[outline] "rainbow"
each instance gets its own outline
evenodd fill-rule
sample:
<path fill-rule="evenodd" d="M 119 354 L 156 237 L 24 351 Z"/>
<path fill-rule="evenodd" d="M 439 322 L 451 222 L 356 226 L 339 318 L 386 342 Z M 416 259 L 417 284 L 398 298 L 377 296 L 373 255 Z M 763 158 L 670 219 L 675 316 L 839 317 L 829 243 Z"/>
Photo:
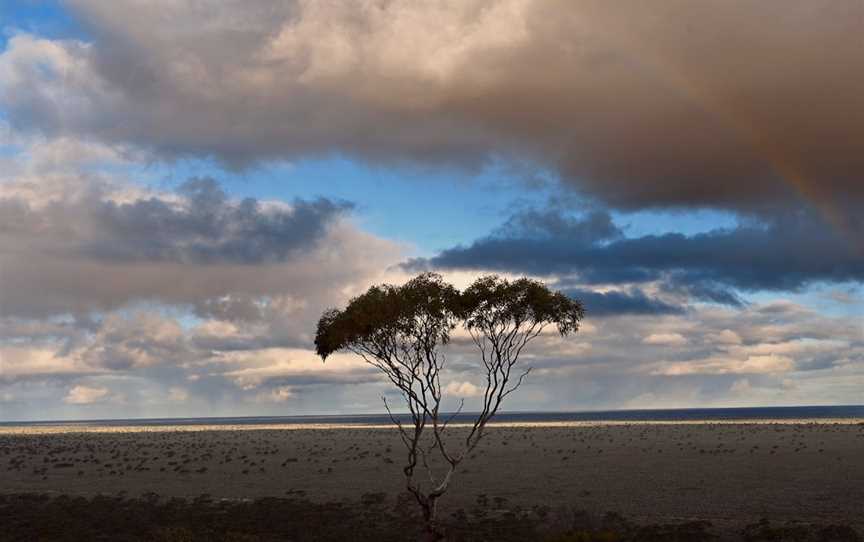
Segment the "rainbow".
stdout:
<path fill-rule="evenodd" d="M 668 85 L 686 99 L 736 133 L 761 157 L 781 180 L 790 186 L 806 200 L 810 202 L 824 219 L 853 246 L 856 251 L 864 255 L 864 241 L 856 232 L 849 218 L 807 173 L 795 154 L 787 151 L 767 130 L 761 127 L 746 114 L 712 90 L 710 86 L 691 76 L 681 67 L 640 41 L 635 33 L 617 32 L 608 32 L 596 36 L 608 45 L 623 53 L 646 69 L 655 73 Z"/>

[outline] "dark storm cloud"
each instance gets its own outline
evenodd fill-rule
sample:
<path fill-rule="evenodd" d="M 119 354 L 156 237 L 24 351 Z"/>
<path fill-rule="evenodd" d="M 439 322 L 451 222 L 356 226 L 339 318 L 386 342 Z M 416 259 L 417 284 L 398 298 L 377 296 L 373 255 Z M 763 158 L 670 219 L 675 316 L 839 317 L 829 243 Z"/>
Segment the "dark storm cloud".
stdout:
<path fill-rule="evenodd" d="M 310 248 L 325 235 L 327 226 L 337 217 L 350 208 L 350 204 L 321 198 L 313 201 L 295 200 L 290 208 L 265 211 L 257 200 L 248 198 L 236 203 L 231 201 L 213 179 L 193 179 L 183 184 L 178 191 L 184 198 L 183 206 L 178 206 L 157 197 L 126 203 L 118 203 L 108 200 L 85 202 L 92 207 L 79 213 L 88 219 L 94 235 L 73 251 L 85 257 L 112 262 L 164 262 L 210 264 L 216 263 L 253 264 L 282 262 L 296 251 Z M 61 209 L 55 216 L 67 215 Z"/>
<path fill-rule="evenodd" d="M 650 298 L 640 291 L 618 292 L 620 291 L 600 292 L 582 289 L 564 289 L 564 293 L 582 302 L 586 309 L 589 318 L 626 315 L 679 314 L 683 312 L 682 308 L 658 299 Z"/>
<path fill-rule="evenodd" d="M 125 141 L 165 156 L 211 156 L 233 165 L 338 152 L 385 164 L 403 161 L 480 167 L 491 157 L 506 156 L 556 172 L 579 191 L 621 208 L 709 206 L 752 210 L 806 198 L 840 224 L 858 214 L 864 193 L 864 66 L 860 51 L 860 26 L 864 5 L 854 0 L 832 2 L 735 0 L 718 4 L 675 0 L 658 5 L 635 1 L 561 0 L 463 0 L 433 4 L 411 0 L 311 2 L 163 2 L 159 10 L 134 1 L 75 0 L 70 4 L 95 41 L 91 45 L 14 36 L 0 59 L 0 101 L 14 127 L 46 133 L 71 133 L 113 142 Z"/>
<path fill-rule="evenodd" d="M 688 282 L 686 274 L 682 275 L 673 273 L 669 281 L 661 285 L 662 290 L 672 293 L 679 293 L 698 300 L 736 307 L 741 307 L 745 305 L 745 301 L 733 291 L 723 285 L 712 282 Z"/>
<path fill-rule="evenodd" d="M 619 239 L 624 237 L 623 231 L 616 225 L 608 212 L 600 211 L 593 211 L 580 218 L 570 217 L 558 210 L 550 209 L 541 210 L 530 208 L 514 214 L 500 227 L 493 233 L 494 237 L 506 239 L 517 237 L 540 239 L 569 239 L 578 244 L 594 244 Z"/>
<path fill-rule="evenodd" d="M 328 227 L 353 207 L 349 203 L 320 198 L 312 201 L 296 200 L 289 206 L 265 209 L 256 199 L 248 198 L 238 202 L 232 201 L 213 179 L 188 180 L 178 188 L 179 202 L 166 199 L 164 195 L 117 202 L 95 187 L 86 197 L 73 201 L 61 199 L 41 208 L 18 196 L 0 196 L 0 234 L 8 243 L 48 243 L 56 245 L 51 250 L 63 251 L 70 257 L 117 263 L 257 264 L 283 262 L 297 251 L 310 249 L 325 236 Z"/>
<path fill-rule="evenodd" d="M 509 230 L 507 235 L 494 234 L 466 246 L 450 248 L 427 260 L 416 260 L 406 263 L 407 268 L 475 269 L 548 276 L 557 275 L 574 275 L 583 283 L 621 283 L 664 281 L 668 291 L 680 291 L 700 299 L 732 305 L 742 304 L 730 287 L 746 291 L 770 290 L 779 291 L 796 290 L 816 281 L 839 282 L 864 280 L 864 260 L 842 235 L 834 233 L 815 217 L 805 213 L 792 213 L 773 217 L 766 223 L 746 222 L 736 227 L 692 235 L 675 233 L 609 240 L 605 234 L 594 240 L 579 235 L 571 237 L 556 229 L 544 235 L 534 230 Z M 596 214 L 584 219 L 585 224 L 597 222 Z M 576 227 L 570 218 L 571 229 Z"/>

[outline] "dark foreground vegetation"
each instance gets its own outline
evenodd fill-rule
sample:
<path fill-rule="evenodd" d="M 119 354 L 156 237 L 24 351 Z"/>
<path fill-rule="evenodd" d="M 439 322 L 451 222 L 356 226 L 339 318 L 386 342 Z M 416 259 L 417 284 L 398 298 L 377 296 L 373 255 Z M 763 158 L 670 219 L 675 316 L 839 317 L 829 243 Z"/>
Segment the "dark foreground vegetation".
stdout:
<path fill-rule="evenodd" d="M 27 494 L 23 495 L 0 495 L 0 541 L 98 541 L 211 542 L 340 541 L 416 541 L 422 529 L 422 522 L 405 498 L 394 502 L 382 494 L 366 494 L 358 503 L 313 503 L 300 497 L 262 499 L 254 501 L 217 501 L 204 496 L 192 500 L 176 499 L 165 500 L 153 495 L 132 499 L 110 496 L 92 498 Z M 470 510 L 458 510 L 442 520 L 450 541 L 512 541 L 535 540 L 550 542 L 670 542 L 732 540 L 751 542 L 785 541 L 798 542 L 856 542 L 864 539 L 850 526 L 777 523 L 766 521 L 720 531 L 708 521 L 695 521 L 673 524 L 640 525 L 613 513 L 601 516 L 537 507 L 529 510 L 500 508 L 500 504 L 479 499 L 477 505 Z"/>

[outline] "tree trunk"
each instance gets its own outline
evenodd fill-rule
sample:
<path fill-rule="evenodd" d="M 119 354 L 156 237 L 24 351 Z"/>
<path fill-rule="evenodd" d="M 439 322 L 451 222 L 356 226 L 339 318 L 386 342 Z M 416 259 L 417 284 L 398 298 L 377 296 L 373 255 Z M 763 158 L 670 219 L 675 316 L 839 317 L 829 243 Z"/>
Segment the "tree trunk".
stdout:
<path fill-rule="evenodd" d="M 426 498 L 422 505 L 424 521 L 424 530 L 420 540 L 423 542 L 434 542 L 444 540 L 444 532 L 437 523 L 437 497 L 431 496 Z"/>

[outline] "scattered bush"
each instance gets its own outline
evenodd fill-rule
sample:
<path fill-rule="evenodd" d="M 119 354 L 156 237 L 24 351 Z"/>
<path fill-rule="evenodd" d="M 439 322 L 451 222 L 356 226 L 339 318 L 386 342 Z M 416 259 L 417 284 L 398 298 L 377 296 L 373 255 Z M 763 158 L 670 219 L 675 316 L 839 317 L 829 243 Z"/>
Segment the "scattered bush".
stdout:
<path fill-rule="evenodd" d="M 744 542 L 862 542 L 861 536 L 850 526 L 836 525 L 788 524 L 775 527 L 768 519 L 764 519 L 757 523 L 746 526 L 741 533 Z"/>
<path fill-rule="evenodd" d="M 299 498 L 269 498 L 252 501 L 226 501 L 205 495 L 195 499 L 165 499 L 151 493 L 135 499 L 113 496 L 82 497 L 31 495 L 0 495 L 0 540 L 55 542 L 197 542 L 358 541 L 403 542 L 417 539 L 421 532 L 416 509 L 408 499 L 377 493 L 366 494 L 358 503 L 315 503 Z M 456 511 L 446 520 L 447 542 L 524 541 L 569 542 L 712 542 L 718 539 L 707 521 L 696 521 L 674 524 L 639 525 L 614 512 L 599 516 L 581 512 L 545 508 L 511 509 L 494 508 L 497 499 L 479 499 L 476 508 Z M 774 524 L 764 520 L 744 528 L 739 534 L 744 542 L 863 542 L 853 527 L 840 525 Z"/>

